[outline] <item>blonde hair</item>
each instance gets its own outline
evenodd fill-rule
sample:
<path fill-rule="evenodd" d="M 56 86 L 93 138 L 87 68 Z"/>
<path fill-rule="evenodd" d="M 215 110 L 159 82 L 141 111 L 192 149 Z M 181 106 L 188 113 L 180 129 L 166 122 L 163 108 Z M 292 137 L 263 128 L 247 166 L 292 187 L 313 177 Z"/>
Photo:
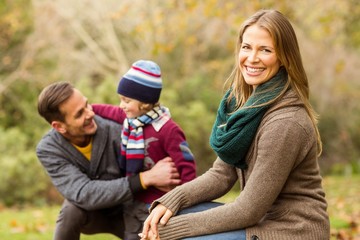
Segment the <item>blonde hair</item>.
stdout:
<path fill-rule="evenodd" d="M 160 103 L 159 102 L 155 103 L 148 103 L 140 102 L 139 108 L 141 109 L 139 110 L 149 111 L 155 107 L 158 106 L 160 106 Z"/>
<path fill-rule="evenodd" d="M 317 136 L 318 154 L 320 155 L 322 151 L 322 144 L 321 139 L 317 125 L 318 121 L 318 115 L 312 107 L 309 100 L 309 88 L 308 79 L 305 71 L 303 65 L 296 35 L 292 25 L 286 17 L 278 11 L 274 10 L 260 10 L 245 21 L 240 28 L 239 35 L 236 47 L 235 58 L 235 66 L 228 80 L 232 88 L 229 96 L 228 101 L 234 97 L 236 100 L 236 107 L 239 108 L 243 106 L 252 93 L 253 89 L 251 86 L 246 83 L 241 73 L 239 65 L 239 53 L 243 39 L 243 34 L 248 27 L 256 24 L 259 27 L 266 30 L 270 35 L 273 40 L 275 50 L 278 58 L 282 65 L 286 70 L 288 74 L 288 79 L 284 89 L 276 99 L 266 104 L 270 104 L 283 96 L 288 88 L 292 88 L 303 103 L 306 110 L 314 126 Z"/>

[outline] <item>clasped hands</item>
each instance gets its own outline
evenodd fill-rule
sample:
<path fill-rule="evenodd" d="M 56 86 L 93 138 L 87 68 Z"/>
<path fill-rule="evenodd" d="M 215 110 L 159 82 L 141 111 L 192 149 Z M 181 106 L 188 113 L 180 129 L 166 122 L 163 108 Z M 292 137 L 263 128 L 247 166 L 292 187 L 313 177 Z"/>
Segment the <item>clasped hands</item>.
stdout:
<path fill-rule="evenodd" d="M 158 232 L 158 224 L 165 225 L 166 225 L 169 220 L 172 216 L 173 212 L 163 205 L 159 203 L 151 212 L 150 214 L 145 221 L 144 224 L 142 233 L 138 233 L 141 240 L 160 240 L 160 238 Z"/>

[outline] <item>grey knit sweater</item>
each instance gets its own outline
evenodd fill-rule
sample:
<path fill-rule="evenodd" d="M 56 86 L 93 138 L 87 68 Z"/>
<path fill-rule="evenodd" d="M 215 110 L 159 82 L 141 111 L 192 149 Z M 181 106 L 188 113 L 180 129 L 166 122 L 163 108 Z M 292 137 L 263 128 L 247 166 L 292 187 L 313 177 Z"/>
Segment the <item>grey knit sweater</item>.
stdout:
<path fill-rule="evenodd" d="M 218 158 L 214 163 L 212 168 L 194 180 L 176 188 L 154 202 L 151 209 L 158 203 L 162 203 L 175 213 L 182 209 L 197 203 L 216 199 L 228 192 L 238 180 L 242 190 L 237 198 L 233 202 L 202 212 L 176 216 L 172 217 L 166 226 L 159 226 L 160 240 L 167 240 L 179 239 L 190 236 L 204 235 L 238 229 L 246 229 L 247 239 L 251 239 L 255 236 L 262 240 L 274 239 L 279 240 L 328 240 L 330 236 L 330 229 L 326 202 L 317 160 L 317 147 L 315 131 L 307 113 L 294 93 L 290 92 L 284 98 L 269 109 L 262 120 L 246 158 L 249 168 L 244 171 L 227 164 Z"/>

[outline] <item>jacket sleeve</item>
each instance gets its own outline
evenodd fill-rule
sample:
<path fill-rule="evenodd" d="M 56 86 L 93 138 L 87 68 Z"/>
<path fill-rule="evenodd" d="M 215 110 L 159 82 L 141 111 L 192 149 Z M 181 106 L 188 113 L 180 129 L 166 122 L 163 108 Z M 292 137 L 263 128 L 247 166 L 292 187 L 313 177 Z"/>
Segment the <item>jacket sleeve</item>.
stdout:
<path fill-rule="evenodd" d="M 53 184 L 64 197 L 76 205 L 87 210 L 93 210 L 110 207 L 132 201 L 133 193 L 143 190 L 141 187 L 139 175 L 131 177 L 122 177 L 117 162 L 118 147 L 120 142 L 120 126 L 110 121 L 107 121 L 109 125 L 105 128 L 98 129 L 97 135 L 103 135 L 96 140 L 96 144 L 98 157 L 90 162 L 56 131 L 52 130 L 44 136 L 37 146 L 36 151 L 38 158 L 50 177 Z M 99 127 L 101 123 L 97 122 Z"/>
<path fill-rule="evenodd" d="M 118 106 L 107 104 L 92 104 L 93 112 L 94 110 L 95 114 L 107 119 L 114 121 L 118 123 L 123 124 L 124 121 L 126 117 L 126 115 L 122 109 Z"/>
<path fill-rule="evenodd" d="M 67 159 L 58 147 L 53 145 L 45 138 L 37 145 L 37 156 L 51 178 L 54 185 L 63 196 L 65 198 L 76 205 L 87 210 L 93 210 L 110 207 L 127 202 L 132 200 L 132 195 L 127 178 L 120 178 L 109 180 L 90 179 L 86 173 L 82 172 L 80 168 L 76 166 Z"/>
<path fill-rule="evenodd" d="M 179 126 L 172 122 L 174 124 L 169 124 L 164 126 L 164 131 L 166 131 L 166 134 L 164 134 L 163 144 L 165 148 L 166 153 L 171 157 L 175 164 L 180 175 L 181 180 L 181 184 L 193 180 L 196 176 L 196 166 L 194 157 L 186 140 L 184 133 Z"/>

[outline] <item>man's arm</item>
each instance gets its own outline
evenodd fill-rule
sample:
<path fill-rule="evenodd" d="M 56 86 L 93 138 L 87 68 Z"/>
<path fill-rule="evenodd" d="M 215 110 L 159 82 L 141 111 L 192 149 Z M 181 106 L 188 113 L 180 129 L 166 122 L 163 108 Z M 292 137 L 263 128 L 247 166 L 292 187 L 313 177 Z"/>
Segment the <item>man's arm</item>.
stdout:
<path fill-rule="evenodd" d="M 69 150 L 63 147 L 67 144 L 56 144 L 48 139 L 51 137 L 49 135 L 40 142 L 37 148 L 37 154 L 40 161 L 48 173 L 54 185 L 63 196 L 65 198 L 78 206 L 88 210 L 92 210 L 110 207 L 132 200 L 132 194 L 143 190 L 140 183 L 139 175 L 108 180 L 104 180 L 90 179 L 87 175 L 84 169 L 80 169 L 63 156 Z M 170 189 L 174 187 L 180 183 L 179 175 L 174 164 L 170 158 L 166 158 L 157 163 L 152 169 L 141 173 L 144 186 L 147 187 L 153 186 L 159 188 L 163 187 Z"/>
<path fill-rule="evenodd" d="M 181 183 L 179 174 L 177 169 L 172 159 L 170 158 L 165 158 L 159 161 L 153 168 L 147 171 L 140 173 L 140 176 L 136 176 L 130 179 L 130 184 L 133 193 L 147 188 L 153 186 L 163 191 L 167 192 L 169 191 Z M 126 116 L 124 112 L 120 107 L 112 105 L 106 104 L 91 104 L 92 108 L 94 112 L 102 117 L 115 121 L 122 124 Z M 143 189 L 139 189 L 140 185 Z"/>
<path fill-rule="evenodd" d="M 127 202 L 132 200 L 132 195 L 129 183 L 128 178 L 115 178 L 110 180 L 90 179 L 84 170 L 76 166 L 65 158 L 62 153 L 63 149 L 53 148 L 55 147 L 45 142 L 40 142 L 37 148 L 37 154 L 40 161 L 46 170 L 54 185 L 63 196 L 65 198 L 76 205 L 87 210 L 93 210 L 110 207 Z"/>
<path fill-rule="evenodd" d="M 166 157 L 155 164 L 154 167 L 147 171 L 141 173 L 141 177 L 142 181 L 145 186 L 146 187 L 153 186 L 159 189 L 160 190 L 167 192 L 179 185 L 180 185 L 181 181 L 180 176 L 174 163 L 170 157 Z"/>

